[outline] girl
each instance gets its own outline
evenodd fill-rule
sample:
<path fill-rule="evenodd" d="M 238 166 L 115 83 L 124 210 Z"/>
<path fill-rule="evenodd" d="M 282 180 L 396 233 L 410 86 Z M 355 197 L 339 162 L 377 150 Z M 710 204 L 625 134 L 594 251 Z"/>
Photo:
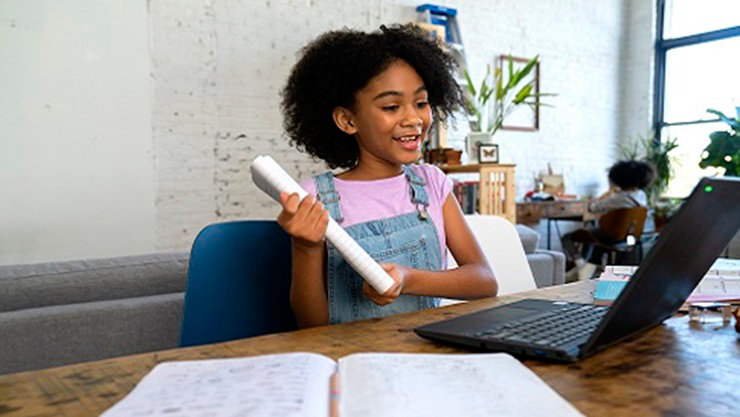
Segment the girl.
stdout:
<path fill-rule="evenodd" d="M 292 237 L 292 281 L 290 299 L 298 324 L 304 327 L 376 317 L 438 306 L 438 297 L 469 299 L 496 295 L 497 283 L 452 194 L 450 181 L 438 168 L 428 165 L 414 165 L 434 117 L 446 118 L 460 102 L 460 90 L 451 75 L 453 61 L 433 42 L 427 39 L 414 27 L 382 27 L 377 32 L 366 33 L 345 29 L 324 34 L 305 47 L 284 88 L 282 106 L 285 128 L 293 145 L 326 162 L 330 168 L 345 168 L 338 176 L 329 171 L 301 183 L 309 195 L 300 202 L 297 194 L 281 194 L 282 209 L 277 221 Z M 382 295 L 368 286 L 324 238 L 329 214 L 374 258 L 379 261 L 396 283 Z M 446 246 L 451 250 L 460 267 L 446 272 Z"/>

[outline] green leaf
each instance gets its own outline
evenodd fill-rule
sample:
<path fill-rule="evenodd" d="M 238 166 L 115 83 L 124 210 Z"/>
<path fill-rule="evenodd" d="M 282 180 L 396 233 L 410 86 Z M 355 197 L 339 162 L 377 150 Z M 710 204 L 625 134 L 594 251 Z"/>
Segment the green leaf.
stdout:
<path fill-rule="evenodd" d="M 513 100 L 514 104 L 518 104 L 522 103 L 525 99 L 529 97 L 533 86 L 531 83 L 526 85 L 518 92 Z"/>
<path fill-rule="evenodd" d="M 522 69 L 517 72 L 519 72 L 517 81 L 519 81 L 524 78 L 534 69 L 538 59 L 538 55 L 531 59 L 530 59 Z"/>
<path fill-rule="evenodd" d="M 487 89 L 485 94 L 481 96 L 481 102 L 482 104 L 486 104 L 493 92 L 493 89 Z"/>
<path fill-rule="evenodd" d="M 473 98 L 474 97 L 478 94 L 477 93 L 473 83 L 467 70 L 464 70 L 464 76 L 466 80 L 468 88 Z"/>
<path fill-rule="evenodd" d="M 497 77 L 496 92 L 496 100 L 498 101 L 502 100 L 506 92 L 503 88 L 502 83 L 502 77 L 500 76 L 501 72 L 498 68 L 497 72 L 499 76 Z"/>
<path fill-rule="evenodd" d="M 479 102 L 481 106 L 484 106 L 487 102 L 489 96 L 490 98 L 490 92 L 491 90 L 486 82 L 485 78 L 479 90 L 480 95 L 479 96 Z"/>
<path fill-rule="evenodd" d="M 734 176 L 740 175 L 740 141 L 733 135 L 728 132 L 720 131 L 716 131 L 709 135 L 711 142 L 704 150 L 703 154 L 704 158 L 699 163 L 700 168 L 706 168 L 710 166 L 725 168 L 725 175 Z"/>
<path fill-rule="evenodd" d="M 721 121 L 725 122 L 727 124 L 733 129 L 737 130 L 740 126 L 740 122 L 737 120 L 731 119 L 723 114 L 723 113 L 717 110 L 711 109 L 707 109 L 707 112 L 717 115 Z"/>

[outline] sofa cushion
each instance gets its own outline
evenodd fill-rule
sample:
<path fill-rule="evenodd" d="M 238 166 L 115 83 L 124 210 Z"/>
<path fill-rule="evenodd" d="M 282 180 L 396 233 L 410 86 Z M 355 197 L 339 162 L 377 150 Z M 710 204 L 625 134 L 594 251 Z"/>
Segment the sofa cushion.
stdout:
<path fill-rule="evenodd" d="M 538 246 L 539 241 L 540 237 L 538 232 L 524 225 L 518 224 L 515 226 L 521 240 L 525 253 L 528 254 L 534 253 Z"/>
<path fill-rule="evenodd" d="M 110 258 L 21 265 L 10 265 L 0 266 L 0 312 L 59 305 L 128 298 L 152 295 L 183 292 L 185 288 L 189 254 L 185 252 L 177 252 Z"/>
<path fill-rule="evenodd" d="M 0 334 L 2 338 L 0 345 L 0 374 L 36 369 L 131 354 L 178 347 L 184 293 L 172 293 L 160 295 L 27 309 L 0 314 Z"/>
<path fill-rule="evenodd" d="M 536 250 L 535 252 L 527 255 L 528 262 L 538 288 L 563 284 L 565 280 L 565 257 L 563 253 L 549 250 Z"/>

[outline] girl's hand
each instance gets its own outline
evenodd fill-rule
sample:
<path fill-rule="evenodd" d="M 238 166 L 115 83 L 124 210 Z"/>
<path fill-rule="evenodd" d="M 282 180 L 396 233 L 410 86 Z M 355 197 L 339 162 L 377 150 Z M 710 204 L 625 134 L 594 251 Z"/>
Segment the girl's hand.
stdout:
<path fill-rule="evenodd" d="M 382 306 L 392 303 L 402 292 L 405 281 L 410 269 L 394 263 L 379 263 L 383 268 L 391 277 L 394 281 L 394 283 L 385 293 L 380 294 L 371 286 L 365 281 L 363 283 L 363 292 L 365 296 L 375 303 Z"/>
<path fill-rule="evenodd" d="M 310 194 L 301 201 L 297 193 L 289 194 L 285 192 L 280 192 L 280 203 L 284 206 L 277 219 L 278 223 L 286 232 L 292 236 L 296 245 L 307 248 L 318 247 L 323 245 L 329 217 L 329 212 L 323 207 L 322 203 L 316 200 Z"/>

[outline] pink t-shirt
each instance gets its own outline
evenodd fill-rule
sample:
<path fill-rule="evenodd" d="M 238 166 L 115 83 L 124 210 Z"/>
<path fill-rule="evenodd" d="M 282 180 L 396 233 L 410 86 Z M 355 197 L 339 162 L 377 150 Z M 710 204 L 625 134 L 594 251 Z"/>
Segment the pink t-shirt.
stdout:
<path fill-rule="evenodd" d="M 334 177 L 335 188 L 340 196 L 339 204 L 341 213 L 344 219 L 340 226 L 345 228 L 357 224 L 379 219 L 388 218 L 412 212 L 417 210 L 411 199 L 410 185 L 404 173 L 397 176 L 385 179 L 369 181 L 345 180 Z M 453 186 L 451 180 L 436 166 L 425 164 L 410 166 L 414 172 L 426 181 L 425 189 L 429 198 L 429 204 L 427 211 L 437 230 L 442 258 L 446 263 L 446 243 L 442 207 Z M 316 197 L 316 184 L 312 177 L 302 181 L 300 185 L 310 194 Z"/>

